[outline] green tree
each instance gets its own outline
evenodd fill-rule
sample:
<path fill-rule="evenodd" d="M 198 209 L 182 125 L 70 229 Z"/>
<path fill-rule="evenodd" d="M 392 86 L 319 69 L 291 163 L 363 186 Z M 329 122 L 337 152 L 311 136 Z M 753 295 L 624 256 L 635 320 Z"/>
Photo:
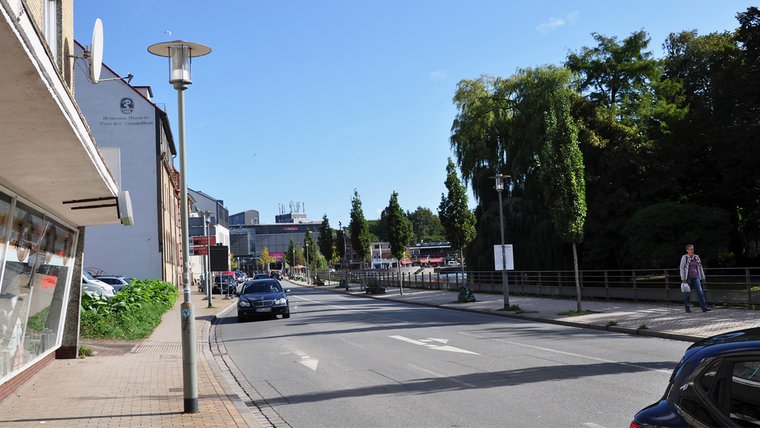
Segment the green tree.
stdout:
<path fill-rule="evenodd" d="M 466 193 L 466 189 L 457 176 L 455 166 L 452 160 L 449 157 L 446 169 L 447 174 L 445 184 L 447 191 L 447 195 L 442 194 L 440 204 L 438 210 L 438 214 L 446 236 L 452 248 L 456 250 L 462 263 L 461 264 L 462 272 L 464 272 L 464 267 L 463 248 L 468 245 L 476 237 L 476 220 L 475 216 L 468 206 L 468 198 Z"/>
<path fill-rule="evenodd" d="M 407 214 L 407 216 L 412 223 L 415 236 L 415 241 L 417 243 L 426 241 L 431 242 L 437 242 L 445 240 L 445 231 L 439 217 L 432 212 L 429 208 L 418 207 L 415 211 Z"/>
<path fill-rule="evenodd" d="M 543 112 L 544 129 L 538 164 L 542 186 L 544 202 L 548 209 L 557 234 L 565 242 L 572 244 L 576 286 L 577 310 L 581 311 L 581 292 L 578 263 L 577 246 L 583 239 L 586 214 L 585 185 L 583 157 L 578 144 L 578 130 L 571 115 L 572 99 L 577 95 L 571 88 L 571 75 L 569 70 L 549 66 L 527 72 L 527 76 L 538 86 L 537 92 L 542 92 L 543 96 L 535 98 Z"/>
<path fill-rule="evenodd" d="M 579 76 L 577 90 L 585 96 L 574 105 L 573 113 L 579 128 L 579 141 L 585 162 L 588 214 L 585 243 L 583 249 L 585 262 L 589 265 L 608 268 L 621 266 L 620 245 L 626 238 L 622 233 L 623 228 L 629 218 L 639 207 L 657 201 L 672 189 L 672 180 L 668 172 L 668 162 L 658 163 L 659 158 L 655 155 L 659 137 L 668 133 L 667 124 L 672 118 L 684 113 L 673 102 L 675 88 L 662 82 L 663 68 L 648 49 L 650 39 L 645 31 L 637 31 L 620 41 L 615 37 L 607 37 L 596 33 L 592 35 L 597 44 L 568 55 L 565 66 Z"/>
<path fill-rule="evenodd" d="M 291 237 L 288 247 L 287 252 L 284 256 L 284 258 L 291 267 L 302 265 L 305 265 L 305 260 L 304 253 L 302 248 L 296 245 L 296 244 Z"/>
<path fill-rule="evenodd" d="M 317 264 L 320 256 L 317 245 L 313 239 L 309 230 L 305 231 L 303 246 L 306 259 L 306 264 L 311 270 L 315 265 L 315 261 Z"/>
<path fill-rule="evenodd" d="M 392 256 L 399 262 L 397 263 L 399 274 L 400 291 L 403 295 L 403 278 L 401 274 L 401 262 L 405 257 L 407 253 L 407 247 L 413 239 L 414 235 L 411 222 L 405 215 L 398 202 L 398 193 L 394 191 L 390 197 L 389 204 L 385 210 L 386 214 L 385 222 L 388 234 L 388 241 L 390 244 Z"/>
<path fill-rule="evenodd" d="M 339 221 L 339 227 L 336 233 L 335 240 L 336 258 L 341 261 L 342 264 L 345 260 L 346 256 L 346 235 L 341 223 Z"/>
<path fill-rule="evenodd" d="M 354 194 L 352 198 L 352 207 L 350 215 L 349 233 L 353 251 L 357 254 L 364 264 L 369 253 L 370 239 L 370 235 L 367 222 L 364 216 L 362 208 L 362 204 L 357 190 L 354 190 Z"/>
<path fill-rule="evenodd" d="M 326 259 L 327 263 L 332 263 L 336 257 L 336 245 L 333 231 L 330 227 L 329 221 L 327 215 L 324 214 L 317 241 L 320 253 Z"/>

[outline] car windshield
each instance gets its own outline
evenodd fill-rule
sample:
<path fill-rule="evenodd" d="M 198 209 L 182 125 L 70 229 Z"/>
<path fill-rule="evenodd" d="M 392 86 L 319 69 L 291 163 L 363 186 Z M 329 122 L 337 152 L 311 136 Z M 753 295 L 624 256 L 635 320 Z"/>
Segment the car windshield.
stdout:
<path fill-rule="evenodd" d="M 267 281 L 262 283 L 252 283 L 246 286 L 244 290 L 243 294 L 262 293 L 278 292 L 282 290 L 279 284 L 272 282 Z"/>

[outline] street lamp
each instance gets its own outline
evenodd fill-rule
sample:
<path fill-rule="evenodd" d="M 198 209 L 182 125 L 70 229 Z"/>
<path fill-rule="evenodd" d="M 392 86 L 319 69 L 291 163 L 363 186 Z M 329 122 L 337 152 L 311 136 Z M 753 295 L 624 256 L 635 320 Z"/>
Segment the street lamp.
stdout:
<path fill-rule="evenodd" d="M 504 303 L 504 308 L 505 310 L 509 309 L 509 294 L 505 247 L 504 224 L 502 196 L 505 185 L 504 180 L 511 177 L 510 176 L 499 173 L 493 177 L 495 180 L 495 189 L 498 193 L 499 199 L 499 205 L 500 225 L 501 243 L 502 273 L 503 297 Z"/>
<path fill-rule="evenodd" d="M 184 413 L 198 413 L 198 401 L 195 322 L 191 296 L 189 257 L 189 243 L 187 181 L 185 151 L 184 102 L 184 91 L 192 83 L 191 76 L 191 58 L 201 56 L 211 53 L 211 48 L 201 44 L 177 40 L 173 41 L 154 44 L 148 47 L 148 51 L 155 55 L 169 58 L 170 76 L 170 82 L 178 92 L 178 116 L 181 204 L 181 225 L 182 245 L 184 300 L 181 306 L 183 374 L 184 406 Z"/>

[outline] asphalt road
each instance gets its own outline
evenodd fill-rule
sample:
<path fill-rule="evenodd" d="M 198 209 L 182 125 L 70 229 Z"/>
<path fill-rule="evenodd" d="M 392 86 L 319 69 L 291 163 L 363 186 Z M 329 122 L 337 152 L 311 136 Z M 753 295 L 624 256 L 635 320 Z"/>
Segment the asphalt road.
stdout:
<path fill-rule="evenodd" d="M 689 343 L 582 329 L 364 298 L 307 288 L 283 281 L 283 286 L 291 289 L 291 318 L 238 323 L 234 310 L 220 321 L 217 339 L 234 366 L 241 386 L 274 426 L 311 427 L 548 427 L 626 427 L 637 410 L 656 401 L 664 391 L 670 372 Z"/>

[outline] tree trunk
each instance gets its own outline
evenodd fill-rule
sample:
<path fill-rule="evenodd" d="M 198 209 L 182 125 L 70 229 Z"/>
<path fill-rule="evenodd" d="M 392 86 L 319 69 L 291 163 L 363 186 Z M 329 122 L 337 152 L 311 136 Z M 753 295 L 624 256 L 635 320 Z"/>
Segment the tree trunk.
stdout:
<path fill-rule="evenodd" d="M 577 299 L 577 312 L 582 312 L 581 302 L 582 300 L 581 295 L 581 291 L 579 275 L 578 259 L 577 252 L 577 246 L 575 242 L 573 242 L 573 251 L 574 261 L 575 279 Z"/>

